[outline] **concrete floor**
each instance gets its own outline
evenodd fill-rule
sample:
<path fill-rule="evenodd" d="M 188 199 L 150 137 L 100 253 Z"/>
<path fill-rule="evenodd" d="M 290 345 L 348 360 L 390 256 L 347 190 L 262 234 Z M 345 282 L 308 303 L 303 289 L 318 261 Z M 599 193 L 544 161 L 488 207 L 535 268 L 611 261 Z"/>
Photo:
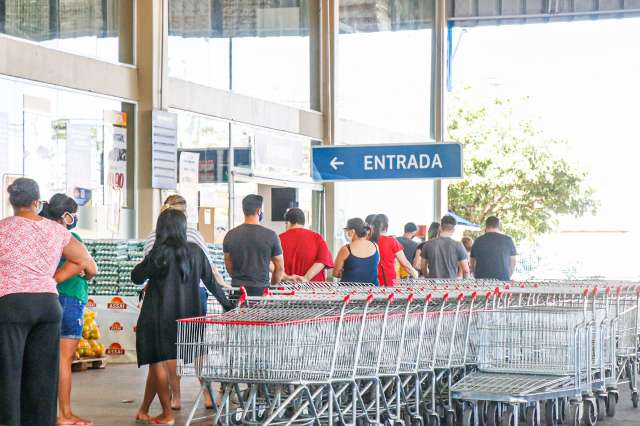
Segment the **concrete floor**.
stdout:
<path fill-rule="evenodd" d="M 96 426 L 119 426 L 136 425 L 134 418 L 143 393 L 146 376 L 146 369 L 130 365 L 110 365 L 104 370 L 90 370 L 73 374 L 73 403 L 74 411 L 79 415 L 94 420 Z M 640 409 L 632 409 L 629 394 L 626 389 L 622 391 L 615 418 L 597 423 L 603 426 L 615 425 L 626 426 L 640 426 Z M 183 379 L 183 411 L 176 416 L 176 425 L 183 425 L 199 388 L 198 382 L 194 379 Z M 159 405 L 156 401 L 152 410 L 152 415 L 159 413 Z M 196 415 L 205 415 L 206 411 L 201 407 Z M 199 425 L 211 424 L 202 421 Z"/>

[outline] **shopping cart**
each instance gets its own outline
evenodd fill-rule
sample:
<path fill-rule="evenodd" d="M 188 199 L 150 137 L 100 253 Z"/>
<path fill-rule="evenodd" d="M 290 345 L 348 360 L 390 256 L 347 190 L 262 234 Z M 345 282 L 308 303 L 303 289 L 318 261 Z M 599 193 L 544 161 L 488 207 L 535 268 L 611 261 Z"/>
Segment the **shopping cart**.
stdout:
<path fill-rule="evenodd" d="M 594 372 L 599 368 L 606 344 L 602 339 L 604 329 L 611 326 L 603 309 L 597 309 L 594 316 L 583 309 L 552 306 L 518 307 L 479 312 L 475 343 L 478 348 L 477 365 L 478 371 L 468 375 L 452 387 L 452 398 L 466 402 L 462 411 L 462 423 L 469 425 L 483 417 L 484 424 L 518 425 L 519 410 L 524 409 L 527 424 L 540 425 L 542 416 L 542 402 L 545 402 L 545 418 L 548 425 L 557 424 L 560 400 L 571 400 L 569 424 L 581 424 L 583 394 L 590 395 L 593 387 Z M 591 414 L 596 412 L 595 400 L 588 399 L 588 409 Z"/>

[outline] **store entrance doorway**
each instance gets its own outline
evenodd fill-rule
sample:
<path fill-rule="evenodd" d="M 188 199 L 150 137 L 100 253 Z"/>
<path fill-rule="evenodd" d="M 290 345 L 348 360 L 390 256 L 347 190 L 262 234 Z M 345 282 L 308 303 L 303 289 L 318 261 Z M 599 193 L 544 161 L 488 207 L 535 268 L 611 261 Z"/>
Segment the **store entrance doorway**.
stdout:
<path fill-rule="evenodd" d="M 287 209 L 294 207 L 302 209 L 306 218 L 306 226 L 317 232 L 323 233 L 324 229 L 323 215 L 324 211 L 324 199 L 321 185 L 311 183 L 290 181 L 276 181 L 269 179 L 245 176 L 234 176 L 232 187 L 232 227 L 237 226 L 243 222 L 244 218 L 242 210 L 242 200 L 246 195 L 253 194 L 261 195 L 264 200 L 264 212 L 263 225 L 279 234 L 286 230 L 284 215 Z"/>

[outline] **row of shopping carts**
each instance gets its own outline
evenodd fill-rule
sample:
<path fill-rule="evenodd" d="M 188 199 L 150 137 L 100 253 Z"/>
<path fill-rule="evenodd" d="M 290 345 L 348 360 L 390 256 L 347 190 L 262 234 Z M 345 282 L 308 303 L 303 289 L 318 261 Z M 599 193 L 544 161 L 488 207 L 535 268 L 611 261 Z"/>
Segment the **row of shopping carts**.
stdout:
<path fill-rule="evenodd" d="M 636 378 L 638 354 L 638 286 L 630 283 L 555 281 L 519 284 L 477 280 L 418 280 L 403 282 L 392 288 L 380 288 L 354 283 L 288 283 L 269 289 L 262 298 L 241 297 L 240 306 L 231 312 L 180 321 L 178 340 L 179 375 L 200 377 L 205 384 L 221 383 L 221 391 L 212 420 L 214 424 L 330 424 L 353 425 L 383 424 L 440 425 L 517 425 L 520 420 L 529 425 L 551 424 L 594 424 L 606 415 L 614 416 L 620 383 L 629 382 L 633 404 L 637 406 Z M 188 420 L 193 420 L 197 400 Z"/>

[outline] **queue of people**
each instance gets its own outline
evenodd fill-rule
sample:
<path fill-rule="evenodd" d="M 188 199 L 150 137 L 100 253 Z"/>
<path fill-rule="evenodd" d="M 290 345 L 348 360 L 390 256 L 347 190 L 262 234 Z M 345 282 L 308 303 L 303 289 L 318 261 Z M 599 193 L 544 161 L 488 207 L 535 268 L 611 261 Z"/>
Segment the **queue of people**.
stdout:
<path fill-rule="evenodd" d="M 71 362 L 82 333 L 83 315 L 88 296 L 87 282 L 97 274 L 97 266 L 74 229 L 78 222 L 76 201 L 63 194 L 55 194 L 48 203 L 41 203 L 38 185 L 32 179 L 20 178 L 7 188 L 15 216 L 0 221 L 0 425 L 63 425 L 92 426 L 92 421 L 75 416 L 71 408 Z M 393 286 L 398 278 L 444 278 L 469 277 L 473 270 L 477 278 L 510 279 L 515 267 L 516 250 L 512 239 L 501 233 L 499 218 L 491 217 L 486 220 L 486 232 L 474 242 L 453 240 L 457 220 L 449 215 L 430 225 L 425 242 L 415 241 L 418 228 L 414 223 L 406 223 L 403 235 L 397 238 L 387 235 L 390 220 L 383 214 L 369 215 L 365 220 L 354 218 L 348 220 L 344 229 L 346 244 L 340 248 L 334 260 L 327 244 L 320 234 L 305 228 L 306 219 L 303 210 L 291 208 L 285 213 L 286 231 L 279 235 L 262 225 L 263 199 L 258 195 L 248 195 L 242 201 L 244 223 L 226 233 L 223 244 L 225 266 L 232 279 L 231 287 L 245 287 L 249 296 L 261 296 L 266 288 L 283 280 L 326 281 L 328 269 L 343 282 Z M 141 292 L 142 308 L 137 324 L 136 345 L 139 366 L 149 365 L 143 400 L 135 417 L 136 421 L 147 424 L 175 424 L 174 411 L 181 409 L 180 380 L 176 372 L 177 319 L 206 315 L 209 294 L 213 295 L 226 311 L 234 307 L 222 289 L 226 284 L 210 259 L 204 239 L 198 231 L 187 226 L 186 200 L 177 194 L 167 198 L 158 217 L 155 230 L 147 239 L 144 250 L 145 257 L 131 272 L 131 281 L 144 287 Z M 163 410 L 159 416 L 151 416 L 148 410 L 157 395 Z M 213 408 L 212 396 L 205 391 L 205 407 Z"/>

